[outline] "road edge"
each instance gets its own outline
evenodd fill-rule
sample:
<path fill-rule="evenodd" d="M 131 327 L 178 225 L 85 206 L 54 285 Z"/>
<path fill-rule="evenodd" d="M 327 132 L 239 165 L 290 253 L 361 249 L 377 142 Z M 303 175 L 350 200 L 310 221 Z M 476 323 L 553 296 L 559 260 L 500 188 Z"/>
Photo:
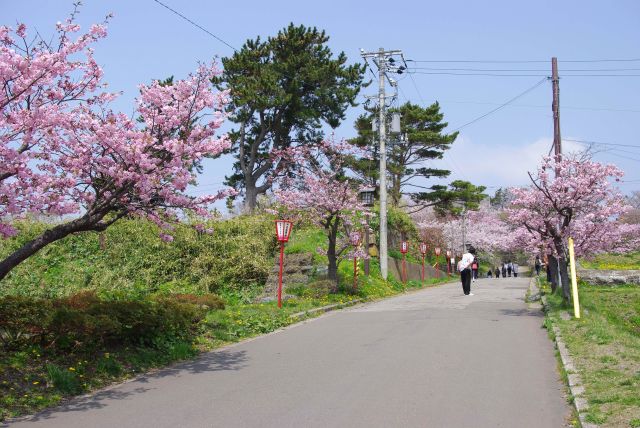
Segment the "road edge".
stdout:
<path fill-rule="evenodd" d="M 537 277 L 532 277 L 530 282 L 528 295 L 539 297 L 541 304 L 541 309 L 545 314 L 545 319 L 550 320 L 553 334 L 553 338 L 554 344 L 560 356 L 560 360 L 567 378 L 566 384 L 570 392 L 573 406 L 576 411 L 581 428 L 599 428 L 600 426 L 585 420 L 585 416 L 588 409 L 588 403 L 584 395 L 585 390 L 582 379 L 576 369 L 559 329 L 547 315 L 549 308 L 546 296 L 541 293 L 537 285 Z"/>

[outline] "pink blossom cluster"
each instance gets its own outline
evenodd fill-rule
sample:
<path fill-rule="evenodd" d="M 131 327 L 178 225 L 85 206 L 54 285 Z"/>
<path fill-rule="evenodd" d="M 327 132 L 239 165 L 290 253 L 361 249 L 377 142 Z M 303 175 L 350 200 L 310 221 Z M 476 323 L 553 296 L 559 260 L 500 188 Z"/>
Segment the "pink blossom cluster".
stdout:
<path fill-rule="evenodd" d="M 566 242 L 569 237 L 574 238 L 577 256 L 587 257 L 602 252 L 627 252 L 640 248 L 640 226 L 625 224 L 617 220 L 630 209 L 621 193 L 611 185 L 611 181 L 619 181 L 624 174 L 618 167 L 595 162 L 587 158 L 574 157 L 566 158 L 558 162 L 548 157 L 544 159 L 535 176 L 531 176 L 533 185 L 527 188 L 511 188 L 515 198 L 508 210 L 508 221 L 516 227 L 515 240 L 524 249 L 535 251 L 550 251 L 557 256 L 566 256 Z"/>
<path fill-rule="evenodd" d="M 288 211 L 290 216 L 307 219 L 326 230 L 329 240 L 329 247 L 327 251 L 339 257 L 350 245 L 350 235 L 356 232 L 355 224 L 359 224 L 367 208 L 360 203 L 357 190 L 351 182 L 339 179 L 339 167 L 344 154 L 339 143 L 335 144 L 332 140 L 328 140 L 303 153 L 299 152 L 298 164 L 301 173 L 293 179 L 284 179 L 280 181 L 279 186 L 274 192 L 277 201 Z M 347 256 L 367 257 L 363 249 L 353 249 Z"/>
<path fill-rule="evenodd" d="M 131 214 L 147 217 L 168 230 L 161 238 L 169 242 L 170 222 L 178 217 L 178 210 L 191 210 L 206 217 L 209 204 L 230 194 L 230 189 L 197 198 L 185 194 L 186 187 L 196 181 L 195 165 L 207 156 L 217 155 L 230 146 L 228 139 L 213 136 L 225 118 L 224 107 L 228 100 L 225 92 L 214 93 L 209 80 L 218 73 L 215 64 L 203 65 L 185 79 L 163 86 L 157 81 L 141 86 L 134 115 L 139 121 L 109 109 L 108 104 L 116 95 L 104 91 L 103 72 L 94 60 L 91 45 L 106 35 L 106 25 L 95 25 L 82 35 L 79 26 L 71 19 L 57 25 L 57 43 L 53 45 L 42 40 L 27 42 L 26 27 L 21 23 L 15 31 L 7 27 L 0 27 L 0 78 L 4 89 L 0 94 L 0 201 L 0 235 L 7 237 L 16 234 L 9 221 L 29 213 L 56 215 L 77 214 L 94 216 L 97 222 L 110 213 L 119 217 Z"/>
<path fill-rule="evenodd" d="M 462 248 L 463 236 L 463 228 L 465 232 L 464 241 L 480 251 L 492 252 L 499 251 L 508 251 L 513 249 L 514 243 L 513 229 L 504 219 L 504 213 L 489 206 L 483 204 L 479 210 L 468 212 L 464 218 L 460 216 L 447 218 L 439 218 L 434 215 L 424 214 L 416 218 L 418 228 L 428 234 L 436 231 L 441 235 L 444 246 L 459 252 Z"/>

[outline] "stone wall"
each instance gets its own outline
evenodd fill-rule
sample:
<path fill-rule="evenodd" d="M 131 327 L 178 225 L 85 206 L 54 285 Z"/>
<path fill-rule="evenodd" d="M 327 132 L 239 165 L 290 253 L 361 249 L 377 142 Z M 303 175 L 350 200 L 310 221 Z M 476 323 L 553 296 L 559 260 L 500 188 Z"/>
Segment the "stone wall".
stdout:
<path fill-rule="evenodd" d="M 406 261 L 407 279 L 410 280 L 420 281 L 421 279 L 422 265 L 420 264 L 410 262 Z M 399 280 L 401 279 L 402 267 L 402 260 L 389 257 L 388 260 L 389 273 Z M 425 279 L 437 277 L 446 277 L 446 270 L 443 272 L 438 270 L 427 264 L 425 264 Z"/>
<path fill-rule="evenodd" d="M 594 285 L 601 285 L 610 286 L 626 284 L 635 284 L 640 285 L 640 270 L 606 270 L 584 269 L 578 269 L 577 274 L 578 278 Z"/>

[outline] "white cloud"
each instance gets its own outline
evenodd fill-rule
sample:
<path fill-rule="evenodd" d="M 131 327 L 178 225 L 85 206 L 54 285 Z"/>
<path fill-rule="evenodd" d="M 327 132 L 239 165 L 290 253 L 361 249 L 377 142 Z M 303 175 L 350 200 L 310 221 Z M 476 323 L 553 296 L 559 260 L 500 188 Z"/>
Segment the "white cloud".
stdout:
<path fill-rule="evenodd" d="M 531 142 L 515 142 L 509 145 L 501 145 L 482 143 L 476 143 L 467 138 L 460 136 L 445 155 L 443 160 L 438 167 L 443 167 L 452 171 L 451 176 L 444 180 L 449 182 L 455 179 L 463 179 L 473 183 L 495 187 L 505 187 L 525 185 L 529 183 L 528 171 L 533 172 L 537 169 L 542 157 L 548 154 L 552 144 L 552 138 L 541 138 Z M 578 143 L 570 141 L 563 141 L 563 152 L 573 152 L 580 151 L 585 148 Z"/>

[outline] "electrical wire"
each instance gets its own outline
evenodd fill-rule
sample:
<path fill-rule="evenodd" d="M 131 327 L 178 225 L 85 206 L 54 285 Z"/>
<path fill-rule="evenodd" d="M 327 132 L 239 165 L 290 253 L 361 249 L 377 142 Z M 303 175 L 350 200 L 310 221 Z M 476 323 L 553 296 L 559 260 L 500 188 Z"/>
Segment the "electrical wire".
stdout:
<path fill-rule="evenodd" d="M 419 60 L 407 59 L 408 62 L 425 63 L 502 63 L 506 64 L 527 63 L 548 63 L 550 60 Z M 562 60 L 558 62 L 566 63 L 589 63 L 612 62 L 640 62 L 640 58 L 633 58 L 629 59 L 602 59 L 580 60 Z"/>
<path fill-rule="evenodd" d="M 191 24 L 198 28 L 217 40 L 233 50 L 237 52 L 237 49 L 225 41 L 221 38 L 212 33 L 208 30 L 187 17 L 179 12 L 173 9 L 159 0 L 152 0 L 154 1 Z"/>
<path fill-rule="evenodd" d="M 417 71 L 407 72 L 410 74 L 437 75 L 469 76 L 482 76 L 505 77 L 540 77 L 547 76 L 550 74 L 524 74 L 520 73 L 516 74 L 512 73 L 485 73 L 473 72 L 469 73 L 459 72 L 437 72 Z M 640 74 L 563 74 L 559 77 L 640 77 Z"/>
<path fill-rule="evenodd" d="M 607 146 L 612 146 L 629 147 L 640 148 L 640 145 L 624 144 L 611 143 L 607 143 L 595 141 L 582 140 L 574 139 L 569 139 L 563 138 L 563 141 L 567 141 L 580 143 L 587 144 L 591 144 Z"/>
<path fill-rule="evenodd" d="M 467 126 L 472 124 L 500 110 L 516 100 L 527 94 L 533 90 L 538 87 L 548 79 L 545 77 L 529 88 L 517 95 L 507 101 L 496 108 L 491 110 L 488 112 L 472 120 L 453 130 L 452 133 L 460 130 Z"/>
<path fill-rule="evenodd" d="M 412 67 L 412 70 L 448 71 L 459 71 L 482 72 L 549 72 L 545 69 L 507 69 L 463 68 L 447 68 L 419 67 Z M 606 69 L 562 69 L 561 72 L 611 72 L 634 71 L 640 71 L 640 68 L 608 68 Z"/>

